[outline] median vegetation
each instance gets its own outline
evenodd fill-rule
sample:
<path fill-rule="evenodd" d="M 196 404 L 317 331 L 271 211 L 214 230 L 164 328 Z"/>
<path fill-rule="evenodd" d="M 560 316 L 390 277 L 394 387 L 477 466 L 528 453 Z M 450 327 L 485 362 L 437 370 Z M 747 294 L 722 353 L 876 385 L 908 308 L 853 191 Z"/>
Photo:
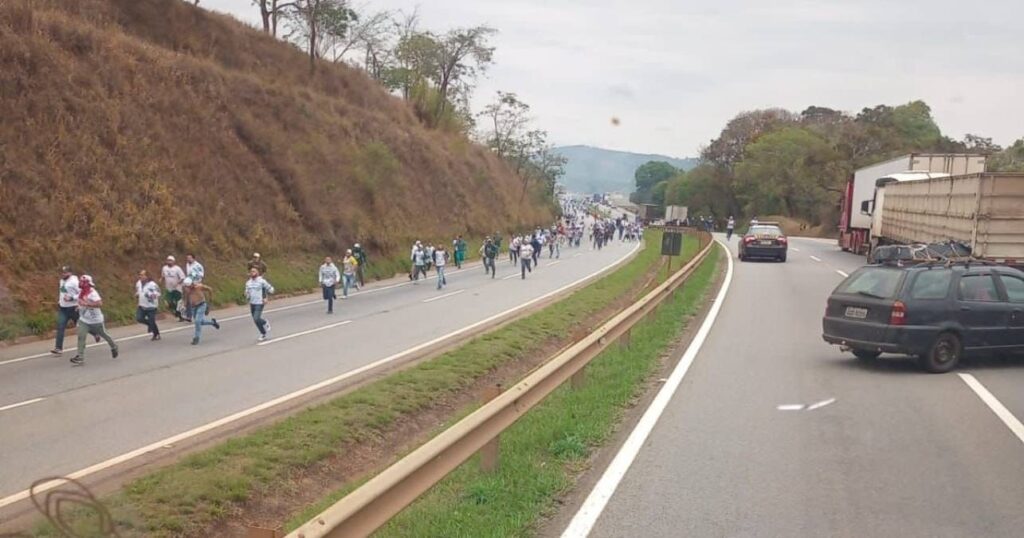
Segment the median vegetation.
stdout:
<path fill-rule="evenodd" d="M 576 477 L 586 468 L 589 456 L 610 438 L 627 409 L 648 387 L 648 382 L 708 294 L 715 280 L 719 254 L 714 250 L 681 289 L 659 309 L 655 316 L 634 326 L 630 346 L 609 348 L 588 365 L 584 387 L 577 389 L 564 385 L 500 436 L 500 466 L 494 473 L 481 471 L 476 457 L 467 462 L 378 532 L 377 536 L 398 538 L 452 536 L 527 536 L 533 534 L 542 518 L 556 511 L 558 498 L 573 487 Z M 310 510 L 289 523 L 289 529 L 293 529 L 317 513 Z"/>
<path fill-rule="evenodd" d="M 277 496 L 287 497 L 303 473 L 324 471 L 315 482 L 337 485 L 337 472 L 324 463 L 341 461 L 365 444 L 400 435 L 403 428 L 409 428 L 410 418 L 437 411 L 441 402 L 458 398 L 481 379 L 500 369 L 535 364 L 554 346 L 559 347 L 596 324 L 624 302 L 630 302 L 649 281 L 658 276 L 660 233 L 649 233 L 646 247 L 624 266 L 554 304 L 468 342 L 455 349 L 261 429 L 184 458 L 180 462 L 128 483 L 120 492 L 103 500 L 123 536 L 209 536 L 213 527 L 241 515 L 256 500 Z M 86 528 L 94 521 L 84 512 L 70 518 L 76 526 Z M 58 536 L 57 530 L 45 525 L 36 529 L 37 536 Z M 696 251 L 696 241 L 686 241 L 686 254 Z M 306 503 L 294 506 L 282 520 L 303 509 Z"/>

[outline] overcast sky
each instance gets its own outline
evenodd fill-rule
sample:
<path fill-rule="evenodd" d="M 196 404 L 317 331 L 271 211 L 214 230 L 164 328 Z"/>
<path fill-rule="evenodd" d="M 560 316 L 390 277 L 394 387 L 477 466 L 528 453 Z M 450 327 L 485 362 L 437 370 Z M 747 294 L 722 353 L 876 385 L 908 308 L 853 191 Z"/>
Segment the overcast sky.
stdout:
<path fill-rule="evenodd" d="M 615 0 L 367 0 L 362 4 L 370 9 L 412 9 L 419 4 L 423 28 L 438 31 L 453 27 L 486 24 L 497 28 L 495 65 L 480 82 L 472 103 L 477 112 L 500 90 L 515 92 L 532 107 L 536 121 L 558 145 L 580 144 L 681 157 L 694 156 L 739 111 L 777 106 L 798 112 L 811 104 L 855 112 L 880 103 L 895 105 L 918 99 L 926 100 L 944 134 L 958 139 L 968 132 L 991 137 L 1004 146 L 1024 134 L 1024 0 L 979 0 L 967 3 L 953 0 Z M 201 0 L 202 7 L 228 12 L 252 24 L 259 24 L 259 13 L 249 0 Z M 622 121 L 616 128 L 610 120 L 615 116 Z"/>

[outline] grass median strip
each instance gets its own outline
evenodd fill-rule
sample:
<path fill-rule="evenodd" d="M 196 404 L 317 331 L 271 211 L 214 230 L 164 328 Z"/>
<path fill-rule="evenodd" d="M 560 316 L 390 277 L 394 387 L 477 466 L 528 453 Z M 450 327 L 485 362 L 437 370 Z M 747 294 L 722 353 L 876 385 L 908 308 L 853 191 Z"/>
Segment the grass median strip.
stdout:
<path fill-rule="evenodd" d="M 547 344 L 583 328 L 588 319 L 636 290 L 659 260 L 660 234 L 651 233 L 647 239 L 648 246 L 621 268 L 544 309 L 470 341 L 456 349 L 256 431 L 195 454 L 126 485 L 120 492 L 104 500 L 122 536 L 160 536 L 207 535 L 208 529 L 258 495 L 270 494 L 294 473 L 346 452 L 355 444 L 388 431 L 399 418 L 430 408 L 442 396 L 461 392 L 489 372 L 503 364 L 539 353 Z M 68 518 L 81 535 L 88 535 L 94 519 L 83 511 Z M 59 536 L 59 531 L 44 524 L 34 530 L 37 536 Z"/>
<path fill-rule="evenodd" d="M 532 535 L 542 517 L 555 509 L 557 497 L 571 487 L 592 451 L 608 439 L 625 410 L 644 388 L 644 384 L 700 305 L 715 279 L 718 256 L 715 250 L 701 265 L 681 291 L 663 305 L 653 320 L 646 320 L 633 328 L 631 346 L 609 348 L 589 365 L 586 384 L 579 390 L 564 386 L 501 435 L 501 462 L 498 470 L 492 473 L 482 472 L 474 459 L 462 466 L 376 534 L 381 537 L 499 537 Z M 298 518 L 291 522 L 291 529 L 303 521 Z"/>

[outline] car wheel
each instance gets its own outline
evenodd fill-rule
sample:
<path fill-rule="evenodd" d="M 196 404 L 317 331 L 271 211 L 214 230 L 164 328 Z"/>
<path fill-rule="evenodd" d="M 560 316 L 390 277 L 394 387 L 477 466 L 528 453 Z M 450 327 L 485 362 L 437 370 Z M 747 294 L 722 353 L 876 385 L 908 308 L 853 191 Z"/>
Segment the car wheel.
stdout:
<path fill-rule="evenodd" d="M 781 262 L 785 263 L 787 259 L 787 255 L 788 254 L 784 253 L 777 259 Z"/>
<path fill-rule="evenodd" d="M 918 362 L 923 369 L 932 373 L 945 373 L 955 368 L 962 354 L 962 346 L 959 338 L 956 334 L 945 332 L 938 335 L 927 352 L 919 356 Z"/>
<path fill-rule="evenodd" d="M 854 356 L 861 360 L 870 361 L 876 359 L 880 356 L 881 352 L 861 349 L 853 349 L 852 352 Z"/>
<path fill-rule="evenodd" d="M 746 259 L 743 253 L 741 251 L 738 255 L 738 259 L 741 261 L 746 261 Z"/>

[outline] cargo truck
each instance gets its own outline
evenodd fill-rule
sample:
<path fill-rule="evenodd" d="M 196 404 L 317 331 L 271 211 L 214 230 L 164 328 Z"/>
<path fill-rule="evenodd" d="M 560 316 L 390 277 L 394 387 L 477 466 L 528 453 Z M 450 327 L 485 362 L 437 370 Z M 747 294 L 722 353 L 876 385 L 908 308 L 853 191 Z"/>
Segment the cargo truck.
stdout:
<path fill-rule="evenodd" d="M 985 154 L 935 154 L 913 153 L 856 170 L 848 182 L 843 196 L 841 218 L 839 226 L 839 246 L 844 250 L 864 255 L 870 247 L 870 238 L 872 220 L 869 205 L 875 197 L 876 183 L 878 179 L 895 174 L 912 171 L 920 171 L 951 175 L 963 175 L 985 172 Z"/>
<path fill-rule="evenodd" d="M 1024 173 L 983 173 L 951 176 L 924 172 L 893 174 L 878 179 L 873 199 L 865 203 L 865 211 L 870 218 L 870 249 L 889 244 L 919 244 L 957 242 L 970 246 L 972 257 L 1015 266 L 1024 265 Z"/>
<path fill-rule="evenodd" d="M 676 222 L 681 223 L 686 221 L 688 214 L 688 206 L 668 205 L 666 209 L 664 220 L 667 222 Z"/>

